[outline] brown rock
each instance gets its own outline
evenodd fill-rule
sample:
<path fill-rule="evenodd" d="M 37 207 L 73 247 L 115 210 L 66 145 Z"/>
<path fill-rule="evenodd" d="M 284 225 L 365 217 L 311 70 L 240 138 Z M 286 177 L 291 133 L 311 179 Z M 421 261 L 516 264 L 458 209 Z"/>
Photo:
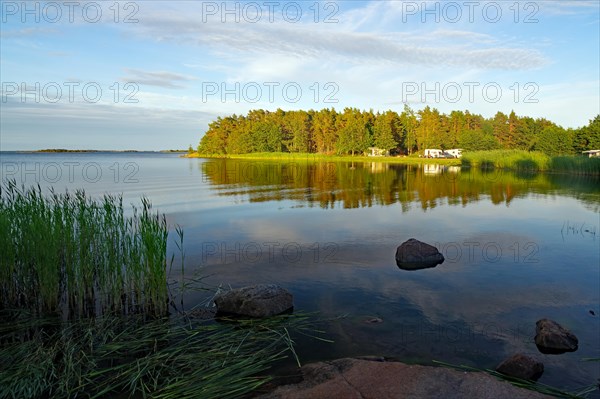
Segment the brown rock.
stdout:
<path fill-rule="evenodd" d="M 412 365 L 396 362 L 360 360 L 347 358 L 326 362 L 313 363 L 302 367 L 303 381 L 297 384 L 281 386 L 270 393 L 259 397 L 263 399 L 333 399 L 337 398 L 352 399 L 441 398 L 453 399 L 464 398 L 491 398 L 540 399 L 549 397 L 539 393 L 519 388 L 481 372 L 463 372 L 447 368 Z"/>
<path fill-rule="evenodd" d="M 556 322 L 548 319 L 542 319 L 536 322 L 536 331 L 535 342 L 540 352 L 547 354 L 558 354 L 576 351 L 578 347 L 578 340 L 576 336 Z"/>
<path fill-rule="evenodd" d="M 543 364 L 535 359 L 522 354 L 515 354 L 502 362 L 496 369 L 496 371 L 505 375 L 522 379 L 536 381 L 540 378 L 544 371 L 544 368 Z"/>
<path fill-rule="evenodd" d="M 293 297 L 291 293 L 278 285 L 270 284 L 260 284 L 231 290 L 216 296 L 214 300 L 219 313 L 226 313 L 244 316 L 257 317 L 266 317 L 276 315 L 285 312 L 293 307 Z"/>
<path fill-rule="evenodd" d="M 412 238 L 398 246 L 396 254 L 396 262 L 399 268 L 406 270 L 415 270 L 434 267 L 444 261 L 443 255 L 433 246 Z"/>

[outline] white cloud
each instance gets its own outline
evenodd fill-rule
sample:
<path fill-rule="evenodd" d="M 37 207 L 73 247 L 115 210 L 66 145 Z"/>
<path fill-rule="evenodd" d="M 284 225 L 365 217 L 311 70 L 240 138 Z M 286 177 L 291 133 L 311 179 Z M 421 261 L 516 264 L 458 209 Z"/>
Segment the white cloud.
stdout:
<path fill-rule="evenodd" d="M 406 40 L 399 40 L 397 35 L 353 31 L 344 24 L 334 27 L 315 24 L 292 24 L 284 22 L 264 23 L 223 23 L 216 21 L 201 22 L 201 16 L 189 11 L 165 14 L 147 10 L 142 23 L 134 28 L 140 37 L 189 45 L 194 44 L 210 48 L 217 53 L 234 53 L 257 59 L 264 56 L 276 54 L 294 58 L 331 59 L 359 64 L 388 63 L 399 65 L 413 65 L 439 67 L 440 65 L 487 69 L 530 69 L 546 65 L 547 59 L 535 49 L 503 46 L 481 46 L 487 43 L 494 43 L 494 39 L 488 35 L 461 31 L 439 30 L 434 35 L 448 39 L 459 37 L 470 46 L 432 42 L 432 35 L 421 36 L 416 31 Z"/>
<path fill-rule="evenodd" d="M 36 37 L 42 37 L 53 34 L 56 34 L 60 32 L 58 29 L 43 27 L 27 27 L 29 28 L 15 29 L 10 29 L 8 30 L 4 28 L 0 33 L 0 38 L 5 39 L 23 38 Z"/>
<path fill-rule="evenodd" d="M 185 88 L 178 82 L 185 82 L 195 80 L 195 77 L 170 72 L 162 71 L 152 72 L 126 68 L 125 71 L 129 74 L 125 77 L 121 78 L 121 81 L 128 82 L 134 82 L 139 85 L 154 86 L 166 88 L 171 88 L 180 89 Z"/>
<path fill-rule="evenodd" d="M 535 3 L 539 8 L 539 13 L 546 13 L 552 15 L 572 15 L 584 13 L 595 13 L 597 16 L 600 6 L 596 0 L 579 0 L 575 1 L 571 0 L 554 0 L 552 1 L 544 1 Z"/>

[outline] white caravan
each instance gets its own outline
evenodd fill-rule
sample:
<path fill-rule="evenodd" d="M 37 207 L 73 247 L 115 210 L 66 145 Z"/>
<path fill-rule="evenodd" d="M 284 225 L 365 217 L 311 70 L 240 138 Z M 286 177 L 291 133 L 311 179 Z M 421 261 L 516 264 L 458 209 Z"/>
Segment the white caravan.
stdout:
<path fill-rule="evenodd" d="M 424 152 L 424 156 L 427 158 L 437 158 L 442 157 L 443 153 L 443 151 L 439 149 L 425 149 Z"/>
<path fill-rule="evenodd" d="M 460 158 L 462 155 L 462 149 L 449 149 L 451 150 L 446 150 L 445 152 L 456 158 Z"/>

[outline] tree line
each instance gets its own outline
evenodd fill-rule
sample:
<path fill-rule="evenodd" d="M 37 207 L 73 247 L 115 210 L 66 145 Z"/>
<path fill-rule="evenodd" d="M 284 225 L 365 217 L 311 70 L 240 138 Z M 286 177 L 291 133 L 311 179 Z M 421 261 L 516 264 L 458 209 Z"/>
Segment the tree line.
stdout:
<path fill-rule="evenodd" d="M 425 148 L 437 148 L 442 149 L 461 148 L 466 151 L 504 149 L 538 150 L 550 155 L 580 154 L 584 150 L 600 149 L 600 114 L 587 125 L 576 129 L 566 129 L 547 119 L 518 116 L 513 111 L 508 115 L 498 111 L 492 119 L 465 111 L 453 111 L 448 115 L 428 106 L 416 112 L 406 105 L 401 113 L 390 110 L 383 112 L 364 111 L 354 108 L 345 108 L 341 113 L 334 109 L 285 111 L 280 109 L 272 112 L 260 109 L 249 111 L 247 115 L 234 115 L 218 118 L 210 124 L 198 147 L 198 152 L 202 154 L 238 154 L 258 152 L 282 152 L 315 153 L 346 155 L 363 154 L 370 146 L 388 150 L 393 154 L 409 154 L 422 153 Z"/>

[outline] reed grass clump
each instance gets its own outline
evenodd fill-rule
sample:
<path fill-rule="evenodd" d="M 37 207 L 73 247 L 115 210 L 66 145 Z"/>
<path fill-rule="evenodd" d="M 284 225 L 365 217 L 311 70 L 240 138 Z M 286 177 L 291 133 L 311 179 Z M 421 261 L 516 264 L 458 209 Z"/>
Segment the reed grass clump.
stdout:
<path fill-rule="evenodd" d="M 490 151 L 480 151 L 464 153 L 461 158 L 462 166 L 469 167 L 477 167 L 481 169 L 506 169 L 524 172 L 542 172 L 563 173 L 587 175 L 600 175 L 600 158 L 590 158 L 582 156 L 558 156 L 552 157 L 541 152 L 537 151 L 511 150 L 494 150 Z"/>
<path fill-rule="evenodd" d="M 44 196 L 40 187 L 18 189 L 14 181 L 5 184 L 0 193 L 0 362 L 0 398 L 88 397 L 93 398 L 131 397 L 167 399 L 176 398 L 232 398 L 247 395 L 272 378 L 260 375 L 291 353 L 299 364 L 289 330 L 312 336 L 322 332 L 310 327 L 308 315 L 282 315 L 263 320 L 196 319 L 183 309 L 183 291 L 190 289 L 208 290 L 199 278 L 186 283 L 184 275 L 183 229 L 175 228 L 179 239 L 176 245 L 181 254 L 181 284 L 182 306 L 179 310 L 169 289 L 166 256 L 168 230 L 165 217 L 152 212 L 150 202 L 143 197 L 141 209 L 134 206 L 130 216 L 126 216 L 121 196 L 106 195 L 100 200 L 91 199 L 82 191 Z M 173 306 L 176 312 L 169 314 L 167 306 Z M 173 266 L 174 255 L 168 269 Z"/>
<path fill-rule="evenodd" d="M 491 169 L 495 168 L 502 169 L 509 169 L 521 171 L 543 171 L 548 170 L 550 157 L 541 152 L 533 151 L 532 152 L 517 150 L 494 150 L 490 151 L 480 151 L 464 153 L 461 159 L 463 166 L 467 166 L 478 167 L 482 169 Z"/>
<path fill-rule="evenodd" d="M 50 189 L 50 195 L 45 196 L 39 186 L 26 189 L 17 187 L 13 180 L 3 185 L 0 195 L 0 309 L 28 309 L 40 315 L 57 313 L 69 318 L 84 317 L 109 312 L 163 315 L 167 312 L 168 291 L 167 286 L 166 251 L 168 230 L 165 217 L 153 212 L 149 201 L 143 197 L 141 209 L 133 205 L 133 216 L 125 216 L 122 196 L 106 195 L 100 200 L 90 198 L 81 190 L 59 194 Z"/>
<path fill-rule="evenodd" d="M 590 158 L 583 156 L 559 156 L 551 158 L 549 166 L 550 170 L 560 171 L 564 171 L 581 174 L 600 176 L 600 157 L 594 157 Z"/>

